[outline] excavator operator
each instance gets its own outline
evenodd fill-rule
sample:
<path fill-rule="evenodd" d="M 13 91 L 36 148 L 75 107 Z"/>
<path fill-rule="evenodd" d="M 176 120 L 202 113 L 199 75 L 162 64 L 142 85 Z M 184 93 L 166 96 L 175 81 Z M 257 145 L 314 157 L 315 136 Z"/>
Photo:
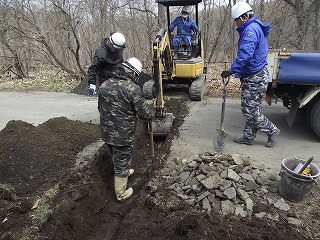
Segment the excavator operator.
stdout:
<path fill-rule="evenodd" d="M 191 48 L 192 40 L 192 31 L 194 32 L 198 32 L 198 27 L 195 22 L 190 16 L 192 10 L 191 6 L 184 6 L 181 12 L 181 16 L 177 17 L 169 26 L 169 28 L 170 34 L 177 26 L 177 34 L 172 40 L 172 46 L 174 50 L 178 50 L 178 47 L 181 42 L 184 42 L 187 48 Z"/>

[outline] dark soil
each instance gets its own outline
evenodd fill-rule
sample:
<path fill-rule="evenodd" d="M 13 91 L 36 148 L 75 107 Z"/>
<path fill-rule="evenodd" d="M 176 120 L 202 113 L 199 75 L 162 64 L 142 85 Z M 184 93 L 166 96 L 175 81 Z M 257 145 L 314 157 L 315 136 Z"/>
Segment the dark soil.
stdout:
<path fill-rule="evenodd" d="M 97 142 L 100 138 L 99 125 L 69 120 L 63 117 L 50 119 L 46 122 L 36 127 L 28 123 L 20 121 L 10 121 L 0 133 L 0 239 L 66 239 L 71 240 L 86 239 L 90 240 L 125 239 L 256 239 L 307 239 L 305 235 L 281 221 L 268 221 L 251 218 L 223 217 L 219 214 L 214 212 L 209 215 L 198 211 L 188 206 L 171 191 L 165 188 L 165 182 L 162 178 L 160 171 L 165 165 L 172 141 L 179 134 L 178 129 L 188 112 L 185 102 L 188 99 L 172 99 L 167 101 L 168 112 L 172 112 L 175 118 L 172 130 L 166 139 L 157 140 L 155 146 L 155 160 L 151 159 L 148 133 L 146 121 L 138 121 L 133 159 L 133 166 L 136 172 L 129 180 L 129 185 L 134 188 L 134 196 L 124 203 L 117 203 L 113 187 L 113 164 L 109 151 L 103 146 L 93 161 L 89 161 L 85 167 L 75 170 L 77 154 L 90 144 Z M 149 186 L 150 181 L 155 183 L 158 187 L 157 192 Z"/>

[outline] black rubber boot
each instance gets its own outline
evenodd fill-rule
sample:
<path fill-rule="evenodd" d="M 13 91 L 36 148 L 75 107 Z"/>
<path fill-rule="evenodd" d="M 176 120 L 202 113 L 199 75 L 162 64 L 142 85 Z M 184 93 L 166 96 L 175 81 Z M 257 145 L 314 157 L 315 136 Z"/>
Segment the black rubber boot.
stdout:
<path fill-rule="evenodd" d="M 276 140 L 279 134 L 280 134 L 280 130 L 277 128 L 275 132 L 268 136 L 268 139 L 266 144 L 264 145 L 269 148 L 270 148 L 274 146 L 276 142 Z"/>
<path fill-rule="evenodd" d="M 253 145 L 254 143 L 254 141 L 246 138 L 242 136 L 241 137 L 237 137 L 233 139 L 233 141 L 239 144 Z"/>

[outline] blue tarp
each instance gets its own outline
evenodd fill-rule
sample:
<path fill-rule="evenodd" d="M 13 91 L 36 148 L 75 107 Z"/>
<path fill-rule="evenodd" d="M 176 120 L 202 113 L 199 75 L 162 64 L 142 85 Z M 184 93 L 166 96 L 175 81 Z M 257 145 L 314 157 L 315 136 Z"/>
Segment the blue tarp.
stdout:
<path fill-rule="evenodd" d="M 320 53 L 291 53 L 290 58 L 280 58 L 280 68 L 278 76 L 278 84 L 311 84 L 320 85 Z"/>

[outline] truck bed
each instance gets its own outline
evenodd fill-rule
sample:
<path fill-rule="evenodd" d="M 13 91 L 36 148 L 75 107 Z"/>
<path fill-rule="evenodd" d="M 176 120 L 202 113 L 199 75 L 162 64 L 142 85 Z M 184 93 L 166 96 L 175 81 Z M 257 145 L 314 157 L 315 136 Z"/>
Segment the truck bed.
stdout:
<path fill-rule="evenodd" d="M 278 52 L 270 52 L 268 56 L 268 67 L 270 75 L 270 81 L 275 82 L 278 84 L 292 84 L 315 85 L 320 85 L 320 53 L 288 53 L 283 55 Z"/>

